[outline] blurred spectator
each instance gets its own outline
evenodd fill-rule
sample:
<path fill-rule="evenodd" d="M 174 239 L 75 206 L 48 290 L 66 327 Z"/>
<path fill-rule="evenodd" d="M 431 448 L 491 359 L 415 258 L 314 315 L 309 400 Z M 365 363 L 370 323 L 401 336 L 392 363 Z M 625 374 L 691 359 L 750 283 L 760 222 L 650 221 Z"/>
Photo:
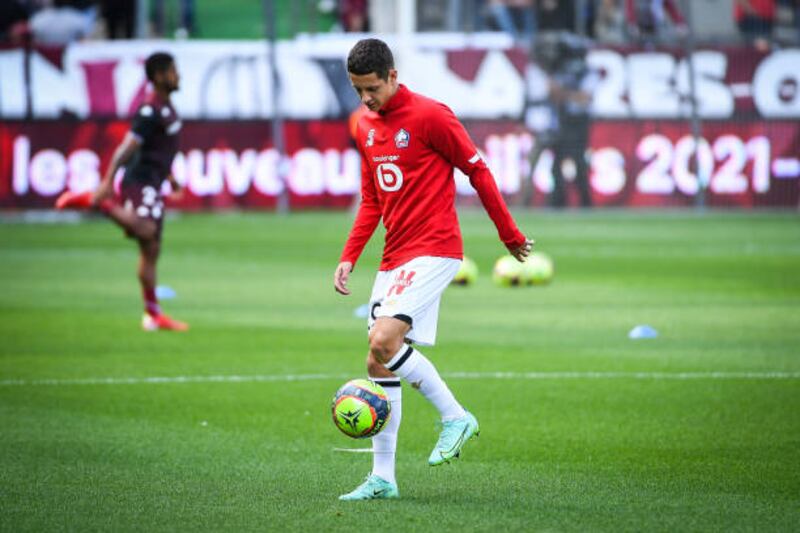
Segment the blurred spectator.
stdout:
<path fill-rule="evenodd" d="M 194 15 L 195 11 L 195 4 L 194 0 L 178 0 L 178 26 L 175 32 L 175 38 L 185 38 L 195 33 Z M 153 0 L 154 28 L 155 33 L 160 36 L 164 36 L 167 30 L 166 4 L 165 0 Z"/>
<path fill-rule="evenodd" d="M 28 20 L 33 7 L 26 0 L 2 0 L 0 3 L 0 42 L 5 41 L 9 41 L 18 45 L 27 33 L 28 29 Z"/>
<path fill-rule="evenodd" d="M 529 46 L 530 43 L 536 30 L 536 21 L 533 0 L 490 0 L 488 8 L 491 15 L 494 21 L 500 30 L 512 36 L 515 42 Z M 518 28 L 516 20 L 520 21 L 521 28 Z"/>
<path fill-rule="evenodd" d="M 591 70 L 587 63 L 588 41 L 567 31 L 542 33 L 538 36 L 533 51 L 535 65 L 530 65 L 526 72 L 527 98 L 525 119 L 526 125 L 535 135 L 535 144 L 530 156 L 531 169 L 535 170 L 540 157 L 548 148 L 553 154 L 552 170 L 553 186 L 549 202 L 552 207 L 561 208 L 567 205 L 566 183 L 563 168 L 565 162 L 570 161 L 574 170 L 574 181 L 577 186 L 581 207 L 591 207 L 592 203 L 589 182 L 589 171 L 587 161 L 589 140 L 591 95 L 599 80 L 597 73 Z M 527 190 L 522 201 L 529 202 Z M 530 187 L 526 180 L 525 187 Z"/>
<path fill-rule="evenodd" d="M 788 1 L 792 11 L 793 22 L 795 31 L 795 44 L 800 44 L 800 0 L 786 0 Z"/>
<path fill-rule="evenodd" d="M 107 36 L 111 39 L 131 39 L 134 37 L 136 20 L 136 0 L 102 0 L 101 5 L 102 15 L 106 22 Z"/>
<path fill-rule="evenodd" d="M 734 17 L 738 27 L 743 37 L 753 44 L 758 50 L 765 51 L 769 50 L 776 10 L 775 0 L 736 0 L 734 6 Z"/>
<path fill-rule="evenodd" d="M 91 35 L 94 31 L 97 20 L 97 7 L 93 0 L 56 0 L 51 3 L 36 13 L 30 18 L 29 25 L 35 42 L 39 44 L 56 46 L 65 45 L 71 42 L 83 39 Z"/>
<path fill-rule="evenodd" d="M 667 14 L 671 20 L 677 34 L 682 37 L 689 32 L 684 18 L 675 0 L 625 0 L 625 14 L 630 36 L 636 40 L 652 42 L 662 37 L 667 27 Z"/>
<path fill-rule="evenodd" d="M 538 25 L 538 30 L 543 31 L 564 31 L 575 32 L 576 18 L 575 3 L 571 0 L 537 0 L 536 5 L 536 18 Z"/>
<path fill-rule="evenodd" d="M 367 11 L 367 0 L 340 0 L 339 5 L 339 16 L 342 29 L 347 32 L 365 32 L 369 30 Z"/>
<path fill-rule="evenodd" d="M 594 25 L 594 36 L 599 42 L 613 44 L 621 44 L 625 42 L 625 17 L 620 5 L 620 0 L 600 0 L 595 14 Z"/>

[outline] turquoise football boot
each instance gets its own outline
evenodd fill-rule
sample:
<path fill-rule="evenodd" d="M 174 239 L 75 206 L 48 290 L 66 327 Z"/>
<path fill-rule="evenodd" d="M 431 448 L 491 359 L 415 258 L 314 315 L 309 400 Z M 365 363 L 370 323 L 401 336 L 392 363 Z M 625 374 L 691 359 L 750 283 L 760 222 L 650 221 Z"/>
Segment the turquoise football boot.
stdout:
<path fill-rule="evenodd" d="M 351 492 L 340 496 L 338 500 L 349 501 L 383 499 L 394 499 L 399 498 L 399 493 L 397 485 L 389 482 L 375 475 L 369 475 L 363 483 Z"/>
<path fill-rule="evenodd" d="M 440 434 L 439 439 L 430 456 L 428 461 L 430 466 L 436 466 L 450 461 L 451 459 L 459 457 L 462 448 L 467 441 L 474 436 L 479 436 L 479 425 L 477 420 L 471 413 L 467 412 L 464 417 L 454 420 L 443 422 L 443 428 Z"/>

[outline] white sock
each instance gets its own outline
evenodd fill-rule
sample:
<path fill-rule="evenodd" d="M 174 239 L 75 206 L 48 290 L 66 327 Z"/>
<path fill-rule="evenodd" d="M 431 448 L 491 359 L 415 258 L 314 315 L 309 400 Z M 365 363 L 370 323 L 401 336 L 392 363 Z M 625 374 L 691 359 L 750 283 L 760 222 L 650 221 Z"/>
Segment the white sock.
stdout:
<path fill-rule="evenodd" d="M 373 458 L 373 465 L 372 474 L 378 476 L 391 483 L 396 484 L 395 471 L 395 460 L 398 434 L 402 413 L 402 405 L 401 401 L 402 391 L 400 380 L 396 378 L 369 378 L 374 382 L 383 387 L 387 394 L 391 405 L 390 418 L 380 433 L 372 438 Z"/>
<path fill-rule="evenodd" d="M 411 346 L 404 345 L 398 353 L 385 365 L 388 370 L 407 381 L 438 409 L 443 421 L 448 421 L 463 417 L 466 413 L 440 376 L 433 364 L 422 354 Z"/>

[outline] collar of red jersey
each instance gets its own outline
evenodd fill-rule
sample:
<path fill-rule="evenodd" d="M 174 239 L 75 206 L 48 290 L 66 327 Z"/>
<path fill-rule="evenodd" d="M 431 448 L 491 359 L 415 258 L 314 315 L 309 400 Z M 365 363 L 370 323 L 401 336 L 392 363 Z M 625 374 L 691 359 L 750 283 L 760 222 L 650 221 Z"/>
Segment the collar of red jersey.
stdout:
<path fill-rule="evenodd" d="M 379 114 L 384 115 L 402 106 L 407 102 L 411 95 L 411 91 L 403 84 L 399 84 L 398 88 L 394 95 L 389 100 L 379 111 Z"/>

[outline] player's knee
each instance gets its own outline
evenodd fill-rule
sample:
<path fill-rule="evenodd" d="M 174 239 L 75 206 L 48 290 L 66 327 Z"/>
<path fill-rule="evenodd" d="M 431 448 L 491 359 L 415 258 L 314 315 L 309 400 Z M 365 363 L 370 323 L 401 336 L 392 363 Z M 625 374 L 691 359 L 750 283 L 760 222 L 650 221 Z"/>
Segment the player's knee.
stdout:
<path fill-rule="evenodd" d="M 389 361 L 402 343 L 402 339 L 399 340 L 393 335 L 380 329 L 375 328 L 370 332 L 369 341 L 370 352 L 379 363 L 385 363 Z"/>
<path fill-rule="evenodd" d="M 157 224 L 153 221 L 149 219 L 139 219 L 134 228 L 133 231 L 137 238 L 142 241 L 154 241 L 156 237 L 158 229 Z"/>

